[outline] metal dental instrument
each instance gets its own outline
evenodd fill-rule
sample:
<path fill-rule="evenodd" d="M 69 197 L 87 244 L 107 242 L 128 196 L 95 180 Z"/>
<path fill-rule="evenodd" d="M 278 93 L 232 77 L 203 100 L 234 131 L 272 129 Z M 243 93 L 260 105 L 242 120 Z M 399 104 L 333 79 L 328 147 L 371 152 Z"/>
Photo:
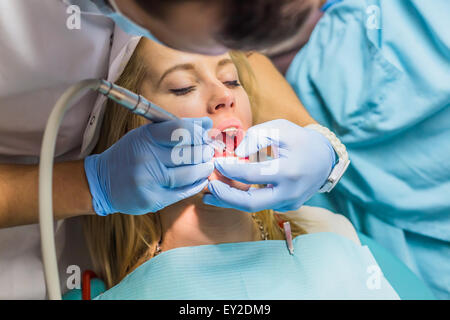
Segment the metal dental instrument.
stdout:
<path fill-rule="evenodd" d="M 122 87 L 116 85 L 108 81 L 102 80 L 97 90 L 107 97 L 123 106 L 135 114 L 142 116 L 154 123 L 180 119 L 178 117 L 156 105 L 146 99 L 141 95 L 132 92 Z M 224 142 L 208 137 L 206 143 L 215 149 L 221 151 L 227 150 Z"/>
<path fill-rule="evenodd" d="M 288 248 L 290 254 L 293 255 L 294 253 L 294 248 L 293 243 L 291 230 L 290 223 L 288 222 L 284 222 L 283 224 L 283 228 L 285 232 L 286 241 Z"/>

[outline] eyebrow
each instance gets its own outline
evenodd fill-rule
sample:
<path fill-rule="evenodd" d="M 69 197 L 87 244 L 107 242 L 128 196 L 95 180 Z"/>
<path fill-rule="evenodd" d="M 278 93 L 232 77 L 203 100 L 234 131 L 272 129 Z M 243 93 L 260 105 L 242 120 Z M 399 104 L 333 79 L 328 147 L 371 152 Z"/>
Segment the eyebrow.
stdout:
<path fill-rule="evenodd" d="M 158 82 L 157 87 L 159 87 L 164 78 L 169 74 L 175 71 L 182 70 L 194 70 L 195 68 L 193 64 L 187 63 L 186 64 L 182 64 L 176 65 L 166 70 L 160 78 Z M 220 60 L 217 65 L 217 67 L 221 67 L 228 64 L 233 63 L 233 61 L 231 59 L 227 58 Z"/>
<path fill-rule="evenodd" d="M 188 64 L 182 64 L 176 65 L 172 67 L 165 71 L 158 82 L 157 87 L 159 87 L 159 86 L 165 77 L 169 74 L 175 71 L 182 70 L 194 70 L 194 65 L 192 64 L 186 63 Z"/>
<path fill-rule="evenodd" d="M 218 62 L 217 67 L 221 67 L 223 66 L 231 63 L 232 65 L 233 61 L 231 59 L 227 58 L 225 58 Z"/>

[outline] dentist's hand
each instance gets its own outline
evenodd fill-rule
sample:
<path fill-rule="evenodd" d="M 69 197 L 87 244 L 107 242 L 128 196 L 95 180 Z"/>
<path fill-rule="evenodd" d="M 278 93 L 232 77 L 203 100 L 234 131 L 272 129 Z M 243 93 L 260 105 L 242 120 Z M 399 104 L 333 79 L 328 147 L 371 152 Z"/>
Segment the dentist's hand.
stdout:
<path fill-rule="evenodd" d="M 327 138 L 313 130 L 301 127 L 286 120 L 273 120 L 250 128 L 245 137 L 234 153 L 239 157 L 245 157 L 265 148 L 271 144 L 278 153 L 275 159 L 254 163 L 233 163 L 231 158 L 216 158 L 215 164 L 220 173 L 229 178 L 248 184 L 263 184 L 268 186 L 261 188 L 251 188 L 247 191 L 238 190 L 218 180 L 211 181 L 208 186 L 210 193 L 204 196 L 203 201 L 207 204 L 250 212 L 255 212 L 265 209 L 273 209 L 280 212 L 294 210 L 301 206 L 325 184 L 335 162 L 335 152 Z"/>
<path fill-rule="evenodd" d="M 169 205 L 194 195 L 204 189 L 208 182 L 207 177 L 214 171 L 214 165 L 211 160 L 214 154 L 214 149 L 204 143 L 205 132 L 212 127 L 212 120 L 207 118 L 177 120 L 145 125 L 129 132 L 107 150 L 100 154 L 88 156 L 85 160 L 85 170 L 93 200 L 93 206 L 96 213 L 102 216 L 117 212 L 129 214 L 143 214 L 157 211 Z M 177 129 L 185 129 L 177 132 L 187 134 L 188 139 L 181 141 L 172 141 L 172 133 Z M 188 163 L 180 165 L 180 161 L 173 160 L 181 155 L 190 155 Z"/>

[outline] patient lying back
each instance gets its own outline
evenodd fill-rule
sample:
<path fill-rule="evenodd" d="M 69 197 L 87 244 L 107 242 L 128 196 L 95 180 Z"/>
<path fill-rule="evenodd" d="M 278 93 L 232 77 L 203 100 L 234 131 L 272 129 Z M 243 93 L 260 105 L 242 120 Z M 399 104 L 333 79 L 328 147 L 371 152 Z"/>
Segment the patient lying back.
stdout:
<path fill-rule="evenodd" d="M 259 242 L 263 240 L 285 240 L 284 230 L 280 226 L 280 221 L 290 221 L 293 237 L 315 233 L 332 232 L 348 239 L 356 246 L 360 246 L 355 230 L 346 218 L 323 209 L 304 206 L 297 211 L 282 214 L 269 210 L 252 213 L 243 212 L 233 209 L 215 207 L 203 203 L 202 198 L 210 190 L 206 189 L 196 195 L 169 206 L 158 212 L 139 216 L 123 215 L 119 213 L 105 217 L 86 217 L 85 229 L 88 243 L 97 273 L 105 280 L 108 288 L 115 286 L 128 275 L 141 266 L 148 265 L 175 250 L 213 245 Z M 253 114 L 257 106 L 247 92 L 253 92 L 242 76 L 245 72 L 245 54 L 233 52 L 218 56 L 205 56 L 180 52 L 164 47 L 149 40 L 142 40 L 117 84 L 135 92 L 140 92 L 146 97 L 177 116 L 196 118 L 207 116 L 212 119 L 215 132 L 234 137 L 234 144 L 227 145 L 228 153 L 214 155 L 233 157 L 233 149 L 253 123 Z M 113 144 L 130 130 L 146 124 L 145 120 L 129 112 L 110 101 L 107 107 L 96 152 L 101 152 Z M 246 190 L 251 186 L 222 177 L 217 170 L 209 179 L 218 179 L 232 187 Z"/>

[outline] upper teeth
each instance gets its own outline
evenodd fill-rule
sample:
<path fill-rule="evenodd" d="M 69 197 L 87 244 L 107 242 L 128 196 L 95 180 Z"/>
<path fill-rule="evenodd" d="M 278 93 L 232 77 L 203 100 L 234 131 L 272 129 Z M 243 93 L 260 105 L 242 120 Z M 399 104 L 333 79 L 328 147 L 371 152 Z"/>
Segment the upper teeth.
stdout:
<path fill-rule="evenodd" d="M 224 128 L 223 132 L 227 132 L 239 130 L 238 129 L 234 127 L 230 127 L 225 129 Z"/>

